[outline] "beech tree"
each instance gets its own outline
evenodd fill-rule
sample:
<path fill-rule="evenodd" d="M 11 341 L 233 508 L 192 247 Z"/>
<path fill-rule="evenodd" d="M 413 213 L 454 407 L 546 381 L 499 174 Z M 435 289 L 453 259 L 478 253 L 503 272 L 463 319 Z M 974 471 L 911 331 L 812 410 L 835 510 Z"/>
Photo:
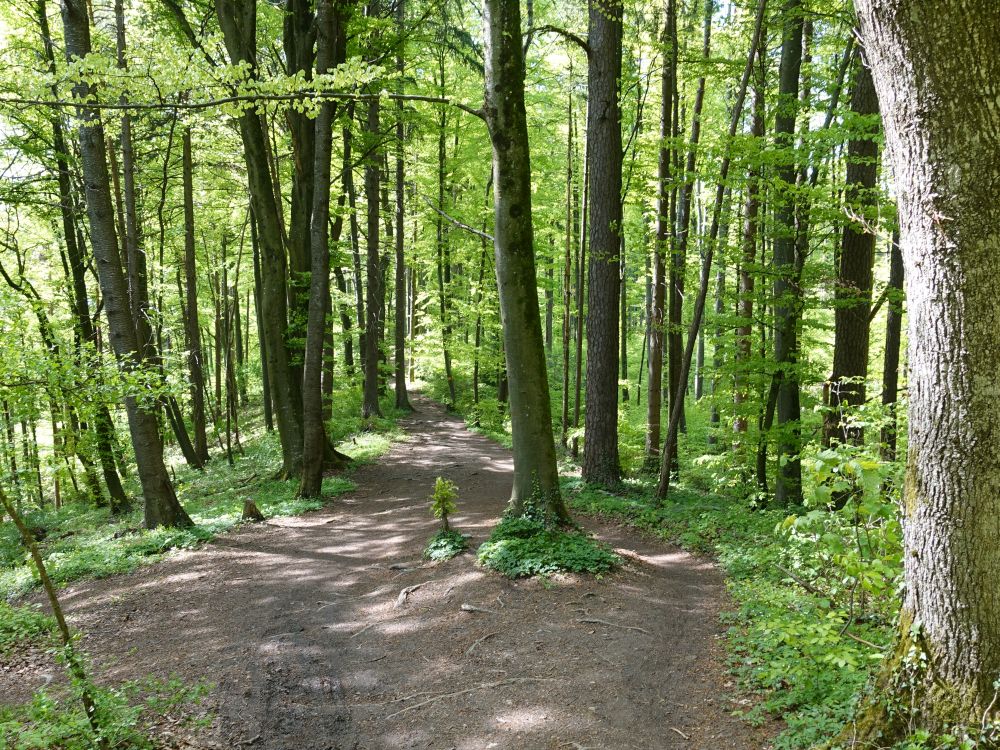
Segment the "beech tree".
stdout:
<path fill-rule="evenodd" d="M 996 392 L 995 353 L 1000 350 L 1000 328 L 996 320 L 1000 283 L 1000 163 L 997 158 L 1000 109 L 995 90 L 1000 77 L 1000 25 L 994 22 L 996 9 L 991 0 L 944 0 L 931 4 L 915 0 L 856 0 L 859 23 L 884 122 L 887 154 L 898 198 L 908 306 L 910 415 L 908 463 L 902 502 L 905 593 L 899 625 L 899 641 L 869 706 L 843 734 L 863 746 L 887 746 L 916 728 L 941 731 L 954 722 L 977 726 L 997 717 L 996 691 L 1000 670 L 1000 603 L 994 582 L 1000 566 L 1000 455 L 995 448 L 1000 405 Z"/>

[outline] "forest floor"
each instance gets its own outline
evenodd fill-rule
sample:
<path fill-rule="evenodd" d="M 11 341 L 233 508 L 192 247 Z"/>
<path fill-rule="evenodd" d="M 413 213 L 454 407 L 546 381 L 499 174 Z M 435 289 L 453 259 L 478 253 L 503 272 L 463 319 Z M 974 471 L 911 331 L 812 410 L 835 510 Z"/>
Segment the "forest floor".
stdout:
<path fill-rule="evenodd" d="M 582 524 L 626 558 L 622 570 L 601 578 L 568 576 L 512 581 L 476 566 L 473 551 L 443 563 L 424 563 L 420 553 L 436 526 L 426 501 L 438 475 L 453 480 L 460 489 L 459 512 L 452 517 L 453 527 L 471 536 L 470 551 L 485 539 L 509 499 L 511 454 L 428 400 L 417 399 L 418 411 L 399 424 L 409 435 L 377 462 L 355 472 L 358 489 L 319 511 L 240 528 L 197 550 L 180 552 L 132 574 L 70 585 L 61 597 L 102 682 L 171 677 L 214 685 L 206 699 L 211 725 L 175 735 L 174 747 L 270 750 L 341 750 L 393 748 L 485 749 L 632 748 L 756 749 L 766 747 L 772 728 L 753 728 L 731 714 L 742 702 L 725 670 L 720 611 L 728 605 L 721 575 L 710 562 L 603 521 L 581 517 Z M 23 653 L 0 669 L 0 693 L 6 702 L 29 700 L 32 690 L 54 678 L 58 666 Z"/>

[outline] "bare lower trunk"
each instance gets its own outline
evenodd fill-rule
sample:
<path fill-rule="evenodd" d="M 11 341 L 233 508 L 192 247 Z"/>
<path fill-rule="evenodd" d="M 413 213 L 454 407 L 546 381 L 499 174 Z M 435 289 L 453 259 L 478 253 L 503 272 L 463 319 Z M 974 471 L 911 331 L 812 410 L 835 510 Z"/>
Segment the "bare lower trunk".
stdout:
<path fill-rule="evenodd" d="M 1000 349 L 1000 330 L 996 316 L 1000 287 L 1000 162 L 997 158 L 1000 109 L 995 86 L 1000 77 L 1000 26 L 982 21 L 996 16 L 993 0 L 945 0 L 931 4 L 914 0 L 857 0 L 861 31 L 884 120 L 887 160 L 892 166 L 898 196 L 908 315 L 910 420 L 906 484 L 902 499 L 905 587 L 898 654 L 916 651 L 917 657 L 889 660 L 871 711 L 861 713 L 857 726 L 846 729 L 868 745 L 891 745 L 912 729 L 942 730 L 955 721 L 984 734 L 975 746 L 997 747 L 1000 735 L 988 722 L 999 718 L 995 682 L 1000 672 L 1000 605 L 995 576 L 1000 567 L 1000 455 L 995 446 L 1000 407 L 996 383 L 996 354 Z M 907 707 L 890 715 L 888 705 Z"/>
<path fill-rule="evenodd" d="M 516 514 L 522 514 L 529 502 L 543 509 L 551 521 L 564 522 L 569 519 L 559 488 L 541 320 L 538 304 L 532 226 L 530 161 L 524 95 L 524 63 L 521 39 L 519 0 L 487 0 L 485 6 L 486 72 L 484 112 L 493 147 L 496 276 L 498 285 L 507 367 L 514 460 L 514 482 L 510 509 Z"/>

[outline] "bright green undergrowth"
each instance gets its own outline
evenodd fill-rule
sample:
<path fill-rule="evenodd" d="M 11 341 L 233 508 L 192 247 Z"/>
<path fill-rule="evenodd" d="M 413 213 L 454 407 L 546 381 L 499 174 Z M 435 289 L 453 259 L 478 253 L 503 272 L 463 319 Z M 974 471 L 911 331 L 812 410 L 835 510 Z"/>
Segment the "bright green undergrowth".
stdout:
<path fill-rule="evenodd" d="M 432 536 L 424 550 L 423 554 L 425 558 L 434 561 L 443 561 L 451 559 L 465 551 L 468 546 L 468 537 L 452 529 L 447 530 L 441 529 Z"/>
<path fill-rule="evenodd" d="M 842 512 L 814 508 L 794 517 L 782 510 L 753 510 L 747 502 L 684 488 L 673 488 L 666 502 L 656 502 L 649 483 L 636 481 L 618 495 L 584 485 L 578 478 L 563 482 L 567 498 L 575 511 L 609 516 L 658 535 L 693 552 L 714 554 L 724 571 L 737 609 L 727 615 L 730 666 L 744 687 L 760 697 L 743 715 L 752 723 L 762 723 L 770 714 L 784 719 L 786 726 L 773 745 L 779 750 L 806 749 L 835 735 L 850 717 L 860 695 L 891 641 L 897 612 L 900 565 L 900 538 L 894 503 L 882 497 L 880 484 L 885 478 L 880 466 L 861 457 L 830 452 L 807 464 L 819 496 L 831 489 L 853 489 L 855 498 Z"/>
<path fill-rule="evenodd" d="M 477 557 L 481 564 L 511 578 L 547 575 L 561 572 L 603 574 L 610 571 L 620 563 L 620 559 L 607 547 L 580 531 L 559 529 L 535 519 L 523 517 L 509 517 L 501 520 L 487 540 L 478 548 Z"/>
<path fill-rule="evenodd" d="M 142 680 L 111 688 L 96 686 L 88 681 L 87 688 L 95 700 L 97 717 L 102 735 L 109 747 L 136 750 L 152 750 L 156 745 L 149 738 L 151 726 L 167 717 L 175 722 L 204 724 L 208 718 L 190 719 L 208 689 L 207 684 L 187 685 L 178 680 L 161 681 Z M 97 746 L 97 739 L 83 711 L 79 698 L 80 686 L 75 684 L 66 688 L 37 690 L 29 704 L 14 706 L 0 706 L 0 748 L 7 750 L 44 750 L 52 748 L 63 750 L 91 750 Z"/>
<path fill-rule="evenodd" d="M 47 639 L 53 633 L 55 626 L 55 619 L 33 606 L 12 606 L 0 600 L 0 655 L 20 643 Z"/>
<path fill-rule="evenodd" d="M 188 529 L 144 529 L 139 504 L 130 513 L 114 518 L 106 508 L 96 508 L 79 503 L 68 503 L 61 508 L 26 508 L 22 511 L 29 526 L 45 532 L 39 544 L 50 576 L 58 585 L 86 577 L 98 578 L 129 572 L 171 550 L 193 548 L 240 523 L 244 500 L 251 498 L 266 517 L 290 516 L 321 508 L 324 501 L 353 490 L 355 485 L 347 476 L 324 477 L 322 488 L 323 500 L 296 498 L 297 482 L 273 478 L 282 460 L 276 433 L 265 433 L 260 427 L 248 429 L 243 435 L 244 455 L 234 455 L 234 466 L 229 466 L 224 455 L 215 455 L 202 472 L 189 469 L 173 456 L 177 496 L 196 525 Z M 386 452 L 391 444 L 403 436 L 395 424 L 397 412 L 383 406 L 384 418 L 364 420 L 360 417 L 360 394 L 350 393 L 335 401 L 334 414 L 330 424 L 331 438 L 337 442 L 338 448 L 359 463 L 369 462 Z M 27 563 L 27 555 L 12 523 L 0 524 L 0 600 L 23 594 L 38 584 L 37 575 Z"/>

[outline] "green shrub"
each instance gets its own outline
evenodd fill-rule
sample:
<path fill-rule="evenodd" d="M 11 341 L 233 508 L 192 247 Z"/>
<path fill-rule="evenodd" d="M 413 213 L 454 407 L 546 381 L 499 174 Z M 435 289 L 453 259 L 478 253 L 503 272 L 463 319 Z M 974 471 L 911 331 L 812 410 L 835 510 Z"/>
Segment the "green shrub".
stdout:
<path fill-rule="evenodd" d="M 458 496 L 457 486 L 451 481 L 437 476 L 433 495 L 430 497 L 431 511 L 435 518 L 439 519 L 442 524 L 442 530 L 449 531 L 448 516 L 457 510 L 456 500 Z"/>
<path fill-rule="evenodd" d="M 523 517 L 503 518 L 495 528 L 489 539 L 480 546 L 476 556 L 481 564 L 511 578 L 545 575 L 562 572 L 605 574 L 620 564 L 620 558 L 607 547 L 581 532 L 563 530 L 548 526 L 539 521 Z"/>
<path fill-rule="evenodd" d="M 55 627 L 55 620 L 50 616 L 31 606 L 12 606 L 0 600 L 0 655 L 19 643 L 41 639 L 51 635 Z"/>
<path fill-rule="evenodd" d="M 441 529 L 432 536 L 423 552 L 423 556 L 429 560 L 438 561 L 448 560 L 460 554 L 466 550 L 468 545 L 468 537 L 454 530 Z"/>

